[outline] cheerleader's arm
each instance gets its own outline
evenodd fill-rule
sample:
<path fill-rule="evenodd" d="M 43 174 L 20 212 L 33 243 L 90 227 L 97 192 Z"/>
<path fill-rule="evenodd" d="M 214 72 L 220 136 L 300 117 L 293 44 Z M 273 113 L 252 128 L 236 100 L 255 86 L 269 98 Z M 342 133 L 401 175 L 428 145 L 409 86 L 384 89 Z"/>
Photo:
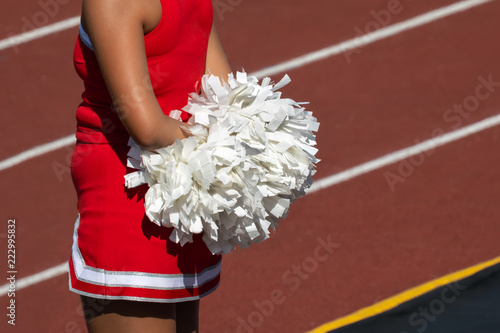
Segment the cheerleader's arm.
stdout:
<path fill-rule="evenodd" d="M 148 69 L 144 40 L 145 27 L 155 12 L 155 8 L 147 7 L 155 2 L 146 3 L 135 0 L 84 0 L 82 10 L 82 22 L 94 48 L 100 69 L 119 116 L 125 128 L 138 145 L 145 149 L 152 150 L 170 145 L 177 139 L 182 139 L 189 135 L 184 131 L 186 124 L 164 115 L 153 91 Z"/>
<path fill-rule="evenodd" d="M 228 74 L 231 73 L 231 69 L 216 31 L 214 23 L 212 27 L 209 39 L 207 51 L 206 69 L 205 74 L 212 74 L 227 81 Z"/>

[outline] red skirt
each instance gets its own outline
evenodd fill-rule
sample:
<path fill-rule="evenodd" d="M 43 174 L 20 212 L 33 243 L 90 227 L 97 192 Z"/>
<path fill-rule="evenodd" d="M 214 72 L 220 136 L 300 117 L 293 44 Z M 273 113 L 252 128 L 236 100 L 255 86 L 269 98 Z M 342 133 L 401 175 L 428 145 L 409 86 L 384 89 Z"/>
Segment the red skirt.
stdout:
<path fill-rule="evenodd" d="M 126 167 L 127 154 L 129 149 L 128 145 L 112 144 L 88 144 L 79 142 L 76 146 L 73 155 L 71 168 L 73 180 L 78 196 L 78 208 L 79 216 L 75 224 L 71 257 L 69 261 L 70 290 L 79 294 L 96 298 L 161 302 L 178 302 L 198 299 L 214 291 L 219 284 L 221 267 L 221 256 L 211 254 L 203 242 L 201 235 L 196 235 L 193 242 L 181 246 L 169 240 L 171 229 L 160 227 L 150 221 L 144 213 L 144 196 L 148 188 L 145 185 L 135 189 L 127 189 L 124 185 L 124 175 L 132 170 Z"/>

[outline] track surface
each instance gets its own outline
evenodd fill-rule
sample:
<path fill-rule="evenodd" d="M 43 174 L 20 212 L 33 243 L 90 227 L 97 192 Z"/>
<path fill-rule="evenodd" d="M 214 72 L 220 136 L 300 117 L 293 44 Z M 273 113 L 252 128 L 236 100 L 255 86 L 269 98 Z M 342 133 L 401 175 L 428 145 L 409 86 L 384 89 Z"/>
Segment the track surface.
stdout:
<path fill-rule="evenodd" d="M 405 160 L 309 195 L 295 203 L 290 214 L 270 240 L 245 251 L 237 251 L 224 258 L 222 282 L 217 292 L 202 301 L 201 332 L 303 332 L 426 281 L 499 255 L 500 211 L 497 204 L 500 193 L 499 153 L 500 127 L 494 127 L 439 148 L 412 160 Z M 443 118 L 448 109 L 474 95 L 482 77 L 500 83 L 500 49 L 498 41 L 500 2 L 493 1 L 363 47 L 348 60 L 342 54 L 288 72 L 293 81 L 283 92 L 296 100 L 311 101 L 310 108 L 322 123 L 318 138 L 321 161 L 316 178 L 322 178 L 432 137 L 433 130 L 451 131 L 500 113 L 500 84 L 466 117 L 460 116 L 452 121 Z M 257 70 L 357 36 L 354 27 L 365 29 L 366 24 L 376 21 L 370 12 L 387 9 L 389 1 L 336 1 L 257 0 L 253 1 L 223 1 L 232 11 L 215 10 L 218 31 L 233 69 Z M 73 133 L 75 128 L 74 116 L 82 86 L 72 67 L 72 50 L 78 29 L 73 28 L 0 52 L 2 111 L 0 115 L 0 161 L 39 144 L 49 142 Z M 69 172 L 70 147 L 57 150 L 0 172 L 2 230 L 0 234 L 1 248 L 6 257 L 6 225 L 9 218 L 16 218 L 16 247 L 18 278 L 25 277 L 67 261 L 70 251 L 72 230 L 76 214 L 76 199 Z M 78 296 L 68 291 L 66 274 L 19 290 L 16 294 L 16 327 L 7 326 L 4 313 L 0 328 L 18 332 L 85 332 Z M 38 3 L 24 0 L 2 2 L 0 39 L 22 32 L 27 22 L 53 23 L 79 14 L 80 1 L 71 0 L 52 11 L 44 10 Z M 390 16 L 387 24 L 394 24 L 457 1 L 409 1 L 401 1 L 401 12 Z M 412 163 L 419 164 L 391 189 L 386 180 L 387 171 L 396 174 Z M 314 259 L 319 239 L 336 243 L 330 254 L 321 251 L 321 260 Z M 4 294 L 0 302 L 4 311 L 9 299 Z"/>

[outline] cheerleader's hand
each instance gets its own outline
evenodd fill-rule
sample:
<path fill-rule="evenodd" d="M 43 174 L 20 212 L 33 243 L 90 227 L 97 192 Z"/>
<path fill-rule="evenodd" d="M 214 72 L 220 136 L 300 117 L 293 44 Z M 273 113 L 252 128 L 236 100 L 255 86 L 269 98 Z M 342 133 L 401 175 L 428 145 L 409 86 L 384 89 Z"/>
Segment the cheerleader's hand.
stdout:
<path fill-rule="evenodd" d="M 237 246 L 244 248 L 267 239 L 280 221 L 286 217 L 291 203 L 305 194 L 305 190 L 311 186 L 316 163 L 320 161 L 315 156 L 317 150 L 315 133 L 319 127 L 317 119 L 299 103 L 287 98 L 283 98 L 278 90 L 291 80 L 286 74 L 277 84 L 272 83 L 270 78 L 264 78 L 261 83 L 255 78 L 239 72 L 228 77 L 227 85 L 222 85 L 218 77 L 205 75 L 201 80 L 202 94 L 191 93 L 187 104 L 182 110 L 190 114 L 189 126 L 190 137 L 172 144 L 153 153 L 131 145 L 127 164 L 138 171 L 125 175 L 125 184 L 129 189 L 147 183 L 149 187 L 144 199 L 146 216 L 154 223 L 173 229 L 169 239 L 181 245 L 193 241 L 193 235 L 203 233 L 202 239 L 213 254 L 228 253 Z M 173 110 L 170 116 L 177 119 L 180 112 Z"/>
<path fill-rule="evenodd" d="M 188 124 L 186 123 L 182 123 L 179 127 L 181 134 L 181 135 L 176 138 L 180 140 L 181 140 L 191 136 L 192 134 L 191 130 L 190 129 L 193 125 Z"/>

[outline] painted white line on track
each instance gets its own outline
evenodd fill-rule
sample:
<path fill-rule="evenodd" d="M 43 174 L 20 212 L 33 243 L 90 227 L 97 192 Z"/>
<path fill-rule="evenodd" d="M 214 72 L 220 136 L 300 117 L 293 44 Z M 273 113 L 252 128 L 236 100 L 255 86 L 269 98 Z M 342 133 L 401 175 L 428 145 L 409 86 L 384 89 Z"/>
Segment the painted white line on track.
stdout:
<path fill-rule="evenodd" d="M 369 44 L 373 42 L 431 22 L 453 14 L 457 13 L 493 0 L 465 0 L 427 13 L 406 21 L 387 27 L 357 38 L 313 52 L 286 62 L 280 65 L 270 67 L 257 72 L 257 76 L 262 77 L 279 73 L 289 69 L 296 68 L 302 66 L 306 63 L 317 61 L 337 54 L 342 52 Z M 0 41 L 0 50 L 12 47 L 62 31 L 78 26 L 80 22 L 80 17 L 76 16 L 65 20 L 4 39 Z"/>
<path fill-rule="evenodd" d="M 492 1 L 493 0 L 466 0 L 441 8 L 388 27 L 380 29 L 374 32 L 361 37 L 352 39 L 326 48 L 321 50 L 309 53 L 302 56 L 249 74 L 260 78 L 280 73 L 292 69 L 301 67 L 306 65 L 338 54 L 342 52 L 360 47 L 397 34 L 402 32 L 459 12 L 464 11 L 478 5 Z M 50 33 L 61 31 L 63 27 L 71 27 L 79 24 L 79 16 L 46 27 L 35 30 L 31 32 L 0 41 L 0 51 L 5 43 L 10 43 L 9 45 L 14 46 L 20 43 L 45 36 Z M 63 147 L 65 145 L 57 146 L 57 142 L 70 138 L 69 136 L 53 142 L 56 144 L 53 149 L 46 149 L 51 143 L 45 145 L 32 148 L 24 152 L 0 162 L 0 171 L 8 168 L 30 159 Z M 67 141 L 67 145 L 73 144 L 73 142 Z M 46 29 L 40 32 L 37 31 L 37 30 Z"/>
<path fill-rule="evenodd" d="M 78 26 L 80 23 L 80 18 L 81 17 L 77 16 L 49 25 L 32 30 L 21 34 L 15 35 L 5 39 L 0 40 L 0 50 L 18 46 L 19 45 L 62 31 Z"/>
<path fill-rule="evenodd" d="M 16 286 L 15 290 L 17 291 L 32 285 L 37 284 L 43 281 L 48 280 L 68 272 L 68 261 L 58 265 L 41 272 L 16 280 Z M 6 284 L 0 287 L 0 296 L 7 295 L 9 288 L 9 284 Z"/>
<path fill-rule="evenodd" d="M 23 162 L 31 159 L 45 154 L 71 145 L 75 143 L 76 141 L 75 135 L 73 134 L 51 142 L 34 147 L 28 150 L 16 155 L 6 159 L 0 162 L 0 171 L 10 168 Z"/>
<path fill-rule="evenodd" d="M 325 59 L 344 52 L 354 50 L 383 39 L 399 34 L 403 32 L 432 22 L 443 18 L 466 10 L 485 3 L 493 1 L 494 0 L 466 0 L 444 7 L 437 9 L 393 25 L 388 26 L 362 36 L 342 42 L 338 44 L 327 47 L 323 49 L 300 56 L 279 64 L 258 71 L 252 74 L 259 77 L 264 77 L 273 75 L 301 67 L 305 65 Z"/>
<path fill-rule="evenodd" d="M 422 142 L 416 145 L 399 150 L 341 172 L 321 179 L 313 183 L 312 187 L 306 192 L 309 194 L 320 190 L 351 179 L 405 159 L 410 157 L 460 139 L 495 126 L 500 125 L 500 114 L 498 114 L 478 122 L 431 139 Z"/>
<path fill-rule="evenodd" d="M 479 132 L 495 126 L 500 125 L 500 114 L 498 114 L 478 122 L 420 143 L 394 152 L 363 164 L 354 167 L 344 171 L 321 179 L 315 182 L 311 188 L 307 191 L 307 195 L 357 177 L 367 173 L 410 157 L 449 143 Z M 67 261 L 61 264 L 41 272 L 18 280 L 16 290 L 24 288 L 58 276 L 68 272 Z M 0 287 L 0 297 L 7 294 L 9 286 L 10 285 L 6 284 Z"/>

